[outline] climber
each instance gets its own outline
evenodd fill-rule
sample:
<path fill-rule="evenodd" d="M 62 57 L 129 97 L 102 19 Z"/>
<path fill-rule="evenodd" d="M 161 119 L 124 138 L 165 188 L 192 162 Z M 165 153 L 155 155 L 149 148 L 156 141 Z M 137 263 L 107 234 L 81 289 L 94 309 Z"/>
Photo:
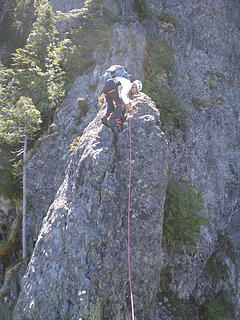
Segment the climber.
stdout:
<path fill-rule="evenodd" d="M 107 121 L 110 115 L 110 114 L 114 112 L 114 116 L 115 126 L 118 128 L 122 126 L 123 122 L 123 116 L 125 112 L 130 112 L 131 106 L 129 95 L 132 94 L 137 94 L 142 89 L 142 85 L 141 81 L 137 80 L 131 82 L 130 80 L 123 77 L 115 77 L 115 78 L 107 80 L 104 86 L 102 91 L 105 96 L 107 104 L 107 110 L 105 115 L 101 119 L 103 124 L 107 125 Z"/>

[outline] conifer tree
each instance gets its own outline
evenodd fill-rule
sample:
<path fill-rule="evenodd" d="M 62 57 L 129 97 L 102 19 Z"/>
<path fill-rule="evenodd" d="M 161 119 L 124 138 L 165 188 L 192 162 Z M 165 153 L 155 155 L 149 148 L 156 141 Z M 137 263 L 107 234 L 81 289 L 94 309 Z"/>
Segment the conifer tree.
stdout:
<path fill-rule="evenodd" d="M 34 134 L 39 128 L 41 122 L 41 118 L 40 113 L 35 107 L 32 102 L 31 98 L 21 96 L 14 106 L 4 105 L 0 106 L 0 141 L 11 144 L 14 143 L 21 143 L 22 147 L 18 154 L 22 156 L 22 165 L 23 177 L 22 181 L 23 185 L 23 214 L 22 231 L 23 253 L 23 258 L 25 258 L 27 253 L 26 242 L 26 162 L 27 142 Z"/>
<path fill-rule="evenodd" d="M 45 121 L 49 119 L 51 113 L 61 101 L 65 93 L 65 75 L 60 66 L 62 55 L 62 44 L 59 44 L 58 33 L 55 24 L 55 18 L 52 9 L 49 5 L 47 0 L 39 0 L 36 6 L 37 10 L 36 12 L 37 18 L 33 26 L 26 45 L 22 48 L 18 48 L 13 55 L 11 67 L 7 69 L 0 65 L 0 145 L 9 145 L 8 149 L 15 150 L 17 145 L 22 145 L 18 155 L 22 157 L 22 166 L 23 180 L 22 178 L 23 190 L 23 257 L 26 256 L 26 188 L 26 160 L 27 142 L 39 128 L 41 121 L 41 117 Z M 32 0 L 16 1 L 18 8 L 23 2 L 32 5 Z M 11 186 L 15 179 L 10 179 L 7 185 Z M 3 189 L 6 186 L 5 181 L 2 185 Z M 17 167 L 17 161 L 12 165 Z"/>
<path fill-rule="evenodd" d="M 14 73 L 14 77 L 9 85 L 13 90 L 16 101 L 21 96 L 26 96 L 31 98 L 35 106 L 41 113 L 44 120 L 48 118 L 49 110 L 54 109 L 62 100 L 65 93 L 64 86 L 64 73 L 60 66 L 61 56 L 58 47 L 58 33 L 55 24 L 55 18 L 52 9 L 49 5 L 44 5 L 39 7 L 37 20 L 33 25 L 33 29 L 29 36 L 28 42 L 23 49 L 19 47 L 13 55 L 13 61 L 12 65 Z"/>

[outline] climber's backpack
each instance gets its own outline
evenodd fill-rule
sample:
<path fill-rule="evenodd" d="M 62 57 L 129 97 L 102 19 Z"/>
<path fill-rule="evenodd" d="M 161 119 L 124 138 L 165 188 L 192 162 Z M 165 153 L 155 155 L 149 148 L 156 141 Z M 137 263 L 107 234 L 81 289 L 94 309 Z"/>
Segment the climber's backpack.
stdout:
<path fill-rule="evenodd" d="M 104 84 L 107 80 L 112 79 L 116 77 L 123 77 L 129 79 L 130 77 L 130 76 L 123 66 L 119 65 L 113 65 L 109 68 L 108 68 L 102 77 L 104 82 Z"/>

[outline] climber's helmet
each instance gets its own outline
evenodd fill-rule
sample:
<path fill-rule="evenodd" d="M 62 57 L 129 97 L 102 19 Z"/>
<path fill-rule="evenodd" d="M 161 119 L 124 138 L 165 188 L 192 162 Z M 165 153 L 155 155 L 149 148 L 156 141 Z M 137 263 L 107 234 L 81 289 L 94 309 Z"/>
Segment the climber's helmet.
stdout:
<path fill-rule="evenodd" d="M 135 80 L 134 82 L 133 80 L 132 89 L 137 89 L 138 92 L 142 90 L 142 84 L 140 80 Z"/>

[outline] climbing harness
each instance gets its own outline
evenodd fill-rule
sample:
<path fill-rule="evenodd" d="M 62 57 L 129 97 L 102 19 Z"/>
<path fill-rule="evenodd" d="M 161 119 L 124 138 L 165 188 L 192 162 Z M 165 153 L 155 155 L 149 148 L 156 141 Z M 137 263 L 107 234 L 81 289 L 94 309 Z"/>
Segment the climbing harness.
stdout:
<path fill-rule="evenodd" d="M 134 303 L 132 285 L 132 278 L 131 257 L 131 193 L 132 173 L 132 142 L 131 121 L 130 117 L 126 120 L 128 121 L 129 151 L 129 160 L 128 189 L 128 270 L 129 290 L 130 294 L 131 308 L 132 320 L 135 320 L 134 309 Z"/>

